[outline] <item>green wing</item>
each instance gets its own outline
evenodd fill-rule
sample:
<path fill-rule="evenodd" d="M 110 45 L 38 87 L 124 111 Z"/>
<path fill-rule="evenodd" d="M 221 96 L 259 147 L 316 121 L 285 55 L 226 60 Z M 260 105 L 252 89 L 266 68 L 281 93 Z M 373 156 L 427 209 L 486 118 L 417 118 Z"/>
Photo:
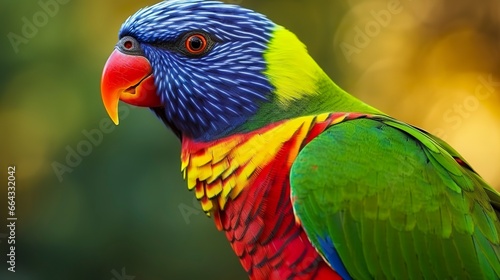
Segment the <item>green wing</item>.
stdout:
<path fill-rule="evenodd" d="M 499 239 L 500 225 L 495 208 L 500 204 L 499 194 L 485 183 L 451 147 L 442 141 L 416 128 L 387 117 L 378 116 L 346 121 L 330 127 L 303 148 L 292 166 L 290 180 L 294 211 L 312 243 L 329 264 L 345 278 L 364 279 L 498 279 L 500 275 L 500 252 Z"/>

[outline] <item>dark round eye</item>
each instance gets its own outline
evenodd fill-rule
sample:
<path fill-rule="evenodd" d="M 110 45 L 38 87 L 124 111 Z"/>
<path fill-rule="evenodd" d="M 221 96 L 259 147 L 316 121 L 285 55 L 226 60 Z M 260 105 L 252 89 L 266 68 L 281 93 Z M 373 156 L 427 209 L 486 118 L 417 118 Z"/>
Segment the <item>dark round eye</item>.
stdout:
<path fill-rule="evenodd" d="M 207 50 L 208 46 L 208 42 L 206 37 L 204 35 L 200 34 L 192 34 L 186 38 L 185 45 L 186 49 L 190 54 L 195 55 L 199 55 L 203 53 Z"/>
<path fill-rule="evenodd" d="M 134 55 L 138 55 L 142 54 L 142 51 L 139 42 L 134 38 L 130 36 L 126 36 L 122 38 L 121 38 L 117 45 L 117 48 L 121 50 L 121 51 L 125 53 Z"/>
<path fill-rule="evenodd" d="M 129 50 L 130 50 L 134 47 L 134 43 L 130 40 L 127 40 L 123 42 L 123 45 L 124 49 Z"/>

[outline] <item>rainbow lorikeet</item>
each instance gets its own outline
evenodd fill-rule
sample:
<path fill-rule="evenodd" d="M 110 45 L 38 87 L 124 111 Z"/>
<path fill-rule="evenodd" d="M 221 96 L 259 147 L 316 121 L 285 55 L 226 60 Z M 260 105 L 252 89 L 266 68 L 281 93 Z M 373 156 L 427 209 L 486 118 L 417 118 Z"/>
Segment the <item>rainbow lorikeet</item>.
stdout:
<path fill-rule="evenodd" d="M 118 100 L 139 106 L 149 107 L 182 141 L 182 172 L 189 189 L 194 191 L 205 212 L 213 218 L 218 229 L 224 232 L 251 279 L 497 279 L 500 275 L 499 207 L 500 197 L 453 148 L 429 133 L 393 118 L 351 96 L 335 84 L 309 56 L 305 47 L 294 34 L 260 14 L 244 8 L 215 1 L 170 0 L 142 9 L 126 20 L 119 33 L 119 40 L 104 69 L 102 80 L 102 98 L 107 111 L 113 121 L 118 124 Z"/>

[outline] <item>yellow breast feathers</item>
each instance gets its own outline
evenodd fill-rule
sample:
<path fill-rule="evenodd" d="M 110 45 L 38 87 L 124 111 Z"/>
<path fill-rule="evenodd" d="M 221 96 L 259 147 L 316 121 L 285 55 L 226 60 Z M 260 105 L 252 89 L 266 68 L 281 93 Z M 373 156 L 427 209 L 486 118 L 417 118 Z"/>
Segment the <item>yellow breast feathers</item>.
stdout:
<path fill-rule="evenodd" d="M 208 215 L 218 209 L 223 210 L 229 199 L 235 199 L 252 181 L 255 171 L 267 165 L 275 156 L 286 142 L 295 137 L 295 144 L 288 152 L 288 165 L 292 164 L 304 142 L 312 130 L 313 126 L 322 126 L 321 132 L 328 126 L 343 121 L 348 114 L 322 114 L 320 115 L 303 117 L 284 121 L 269 125 L 259 130 L 247 133 L 236 134 L 216 141 L 200 143 L 187 139 L 183 139 L 181 156 L 182 164 L 181 170 L 190 190 L 195 190 L 196 198 L 201 201 L 202 208 Z"/>

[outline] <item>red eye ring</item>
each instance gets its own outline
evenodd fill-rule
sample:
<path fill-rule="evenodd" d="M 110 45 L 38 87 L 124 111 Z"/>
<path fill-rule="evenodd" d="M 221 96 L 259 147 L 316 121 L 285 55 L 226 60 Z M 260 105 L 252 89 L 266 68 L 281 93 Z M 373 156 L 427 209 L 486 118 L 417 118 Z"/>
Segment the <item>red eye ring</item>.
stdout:
<path fill-rule="evenodd" d="M 203 53 L 203 52 L 207 50 L 208 44 L 207 40 L 204 35 L 200 34 L 194 34 L 192 35 L 191 35 L 186 39 L 185 44 L 186 49 L 190 54 L 194 55 L 198 55 Z"/>

